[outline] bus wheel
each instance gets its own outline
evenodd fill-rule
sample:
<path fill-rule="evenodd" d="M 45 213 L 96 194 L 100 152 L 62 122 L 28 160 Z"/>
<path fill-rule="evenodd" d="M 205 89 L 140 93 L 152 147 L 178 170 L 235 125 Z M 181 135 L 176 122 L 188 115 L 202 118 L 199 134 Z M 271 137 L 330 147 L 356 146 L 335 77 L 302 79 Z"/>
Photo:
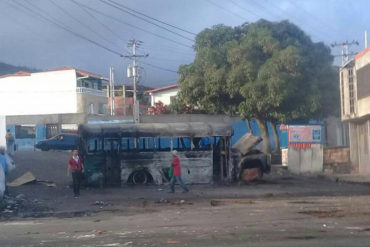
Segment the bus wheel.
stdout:
<path fill-rule="evenodd" d="M 138 170 L 140 171 L 135 171 L 132 176 L 132 180 L 133 184 L 137 185 L 138 184 L 147 184 L 148 180 L 148 176 L 147 172 L 143 170 Z"/>

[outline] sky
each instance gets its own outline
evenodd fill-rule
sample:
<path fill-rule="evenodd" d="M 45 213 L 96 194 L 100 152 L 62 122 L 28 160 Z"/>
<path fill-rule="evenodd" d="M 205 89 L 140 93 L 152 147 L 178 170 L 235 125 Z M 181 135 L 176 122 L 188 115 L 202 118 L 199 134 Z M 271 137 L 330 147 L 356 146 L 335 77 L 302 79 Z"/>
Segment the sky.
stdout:
<path fill-rule="evenodd" d="M 351 47 L 351 52 L 358 52 L 364 49 L 364 30 L 370 30 L 370 1 L 366 0 L 205 0 L 0 0 L 0 61 L 14 65 L 20 65 L 45 70 L 66 66 L 70 66 L 109 77 L 109 67 L 114 67 L 116 83 L 130 83 L 131 79 L 126 77 L 126 68 L 132 61 L 119 55 L 129 55 L 131 50 L 127 45 L 130 40 L 135 39 L 143 42 L 137 52 L 139 54 L 150 54 L 146 57 L 137 60 L 141 69 L 140 83 L 152 87 L 158 87 L 175 84 L 178 78 L 177 72 L 179 65 L 191 63 L 195 54 L 192 48 L 196 34 L 217 24 L 236 26 L 246 22 L 254 22 L 262 18 L 271 21 L 289 20 L 297 25 L 309 35 L 314 42 L 323 42 L 327 45 L 356 40 L 360 45 Z M 331 49 L 334 56 L 341 53 L 340 47 L 336 47 Z M 135 16 L 123 11 L 125 6 L 135 11 Z M 335 58 L 335 65 L 341 65 L 340 57 Z M 155 18 L 149 19 L 140 14 Z"/>

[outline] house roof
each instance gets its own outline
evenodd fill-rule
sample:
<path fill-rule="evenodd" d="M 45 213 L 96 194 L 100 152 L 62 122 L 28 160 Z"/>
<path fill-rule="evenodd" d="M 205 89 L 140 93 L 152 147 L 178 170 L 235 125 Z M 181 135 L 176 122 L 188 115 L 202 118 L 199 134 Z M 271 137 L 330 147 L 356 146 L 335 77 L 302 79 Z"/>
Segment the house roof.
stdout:
<path fill-rule="evenodd" d="M 99 79 L 109 80 L 100 75 L 95 73 L 88 72 L 83 70 L 77 69 L 73 67 L 69 66 L 64 66 L 66 67 L 62 67 L 50 70 L 44 71 L 47 72 L 57 71 L 70 70 L 76 70 L 77 73 L 83 76 L 87 76 Z"/>
<path fill-rule="evenodd" d="M 7 74 L 0 76 L 0 78 L 4 78 L 14 76 L 30 76 L 31 74 L 30 72 L 22 71 L 18 71 L 18 72 L 11 74 Z"/>
<path fill-rule="evenodd" d="M 160 92 L 176 88 L 178 87 L 178 84 L 174 84 L 172 85 L 171 85 L 163 87 L 150 90 L 146 91 L 146 93 L 150 93 L 148 94 Z"/>
<path fill-rule="evenodd" d="M 36 73 L 51 72 L 55 71 L 74 70 L 79 74 L 82 76 L 87 76 L 99 79 L 107 80 L 109 80 L 98 74 L 93 73 L 82 70 L 77 69 L 72 67 L 66 66 L 67 67 L 62 67 L 50 70 L 35 72 Z M 12 77 L 25 76 L 29 76 L 33 73 L 22 71 L 18 71 L 18 72 L 10 74 L 8 74 L 0 76 L 0 78 Z"/>
<path fill-rule="evenodd" d="M 354 58 L 356 59 L 354 60 L 358 59 L 364 55 L 369 51 L 370 51 L 370 47 L 367 48 L 363 50 L 357 54 L 356 54 Z"/>

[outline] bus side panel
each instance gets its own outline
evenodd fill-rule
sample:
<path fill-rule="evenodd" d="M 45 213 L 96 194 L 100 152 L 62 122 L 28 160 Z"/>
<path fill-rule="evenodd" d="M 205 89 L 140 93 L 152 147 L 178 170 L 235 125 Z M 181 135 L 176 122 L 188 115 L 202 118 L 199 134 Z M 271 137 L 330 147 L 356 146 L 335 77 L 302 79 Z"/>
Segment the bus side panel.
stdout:
<path fill-rule="evenodd" d="M 138 153 L 125 153 L 121 154 L 121 184 L 126 184 L 131 174 L 138 170 L 147 170 L 151 175 L 155 184 L 162 184 L 164 180 L 164 170 L 168 169 L 171 165 L 172 159 L 172 154 L 169 152 L 140 152 Z M 182 168 L 182 177 L 185 183 L 211 183 L 213 176 L 213 151 L 179 151 L 178 155 L 180 159 Z"/>

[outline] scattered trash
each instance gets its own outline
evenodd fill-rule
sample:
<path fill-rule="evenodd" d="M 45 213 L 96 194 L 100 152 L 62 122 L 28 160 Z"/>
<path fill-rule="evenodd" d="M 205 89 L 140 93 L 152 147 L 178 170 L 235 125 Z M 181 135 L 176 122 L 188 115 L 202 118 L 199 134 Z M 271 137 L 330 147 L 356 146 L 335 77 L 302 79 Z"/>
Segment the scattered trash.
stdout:
<path fill-rule="evenodd" d="M 167 199 L 163 198 L 160 199 L 155 202 L 158 203 L 169 203 L 169 201 Z"/>
<path fill-rule="evenodd" d="M 25 195 L 24 194 L 20 194 L 15 197 L 17 200 L 24 200 L 25 199 Z"/>
<path fill-rule="evenodd" d="M 37 180 L 37 183 L 44 185 L 48 187 L 56 187 L 56 184 L 54 182 L 48 181 Z"/>
<path fill-rule="evenodd" d="M 94 234 L 89 234 L 85 235 L 79 235 L 74 238 L 78 239 L 91 238 L 95 238 L 96 235 Z"/>
<path fill-rule="evenodd" d="M 168 239 L 167 242 L 169 244 L 176 244 L 180 243 L 180 241 L 172 239 Z"/>
<path fill-rule="evenodd" d="M 96 234 L 100 235 L 104 233 L 105 232 L 101 230 L 97 230 L 99 231 L 96 231 Z"/>
<path fill-rule="evenodd" d="M 96 202 L 92 205 L 104 206 L 105 204 L 105 202 L 103 201 L 94 201 Z"/>
<path fill-rule="evenodd" d="M 133 244 L 133 242 L 129 241 L 131 242 L 127 242 L 122 245 L 123 246 L 129 246 Z"/>
<path fill-rule="evenodd" d="M 21 185 L 27 184 L 33 182 L 37 181 L 36 180 L 35 176 L 30 172 L 26 172 L 26 173 L 9 183 L 7 183 L 8 186 L 13 187 L 17 187 Z"/>

